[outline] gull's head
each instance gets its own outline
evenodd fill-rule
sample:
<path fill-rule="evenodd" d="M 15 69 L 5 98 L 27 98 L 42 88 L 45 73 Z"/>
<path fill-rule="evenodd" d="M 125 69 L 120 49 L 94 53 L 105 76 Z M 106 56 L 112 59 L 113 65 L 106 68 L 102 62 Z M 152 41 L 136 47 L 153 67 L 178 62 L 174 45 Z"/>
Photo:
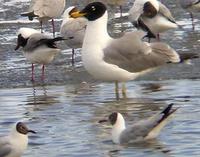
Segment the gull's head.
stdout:
<path fill-rule="evenodd" d="M 77 7 L 73 6 L 71 6 L 65 10 L 62 16 L 63 19 L 66 19 L 71 18 L 71 14 L 78 11 Z"/>
<path fill-rule="evenodd" d="M 129 17 L 132 22 L 137 21 L 141 15 L 143 15 L 147 17 L 152 18 L 157 15 L 157 14 L 159 10 L 159 4 L 158 0 L 136 0 L 134 3 L 133 7 L 130 9 L 129 13 Z"/>
<path fill-rule="evenodd" d="M 29 38 L 32 34 L 37 33 L 41 33 L 39 31 L 31 28 L 20 28 L 18 32 L 17 33 L 17 45 L 15 49 L 16 50 L 17 50 L 21 47 L 24 47 L 26 45 Z"/>
<path fill-rule="evenodd" d="M 125 125 L 125 122 L 123 116 L 122 117 L 121 113 L 117 112 L 114 112 L 108 116 L 108 119 L 104 119 L 99 121 L 99 123 L 107 122 L 111 122 L 109 123 L 113 126 L 120 125 Z"/>
<path fill-rule="evenodd" d="M 105 5 L 103 3 L 99 2 L 92 2 L 94 3 L 89 3 L 83 10 L 75 12 L 74 11 L 71 15 L 72 18 L 84 17 L 88 19 L 90 21 L 94 21 L 102 17 L 106 11 L 107 9 Z"/>
<path fill-rule="evenodd" d="M 17 133 L 21 134 L 26 135 L 29 133 L 33 133 L 36 134 L 36 132 L 32 130 L 28 129 L 28 127 L 22 122 L 18 122 L 16 125 L 16 129 Z"/>

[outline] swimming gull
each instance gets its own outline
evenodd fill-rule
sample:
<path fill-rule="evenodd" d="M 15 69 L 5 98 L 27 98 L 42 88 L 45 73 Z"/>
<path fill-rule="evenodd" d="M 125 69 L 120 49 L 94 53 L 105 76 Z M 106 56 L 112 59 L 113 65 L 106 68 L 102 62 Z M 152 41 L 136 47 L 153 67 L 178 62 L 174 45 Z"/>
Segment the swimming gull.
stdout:
<path fill-rule="evenodd" d="M 0 157 L 19 157 L 23 154 L 27 147 L 28 143 L 28 133 L 33 133 L 35 134 L 36 132 L 32 130 L 29 130 L 25 124 L 21 122 L 18 122 L 12 130 L 9 135 L 5 136 L 1 136 L 0 139 Z"/>
<path fill-rule="evenodd" d="M 137 122 L 131 126 L 126 128 L 125 123 L 125 121 L 122 115 L 118 112 L 113 112 L 111 115 L 110 114 L 108 119 L 100 120 L 99 123 L 107 122 L 108 121 L 111 123 L 112 127 L 112 132 L 111 130 L 112 137 L 112 141 L 117 144 L 123 144 L 130 143 L 139 142 L 156 138 L 159 134 L 165 125 L 166 125 L 170 118 L 177 109 L 172 109 L 173 104 L 170 104 L 160 113 L 153 116 L 147 119 L 142 120 Z"/>
<path fill-rule="evenodd" d="M 32 63 L 32 81 L 34 81 L 34 63 L 43 64 L 42 69 L 42 80 L 44 80 L 44 65 L 49 64 L 54 58 L 57 54 L 61 52 L 61 50 L 56 46 L 55 42 L 62 40 L 65 40 L 61 37 L 53 38 L 45 34 L 43 34 L 36 30 L 31 28 L 20 28 L 17 34 L 18 36 L 16 49 L 14 50 L 18 50 L 21 46 L 23 48 L 23 52 L 26 59 Z"/>
<path fill-rule="evenodd" d="M 107 29 L 107 25 L 108 15 L 106 10 L 106 6 L 100 2 L 94 2 L 89 4 L 81 11 L 72 13 L 71 16 L 75 18 L 80 17 L 84 17 L 88 19 L 82 50 L 82 58 L 83 64 L 86 69 L 93 77 L 106 81 L 114 81 L 116 86 L 115 91 L 117 99 L 119 95 L 118 90 L 118 82 L 125 82 L 134 79 L 159 66 L 169 63 L 178 63 L 182 60 L 180 55 L 176 51 L 166 44 L 161 42 L 151 43 L 143 42 L 141 39 L 145 36 L 144 32 L 140 31 L 130 32 L 126 34 L 120 38 L 116 39 L 111 38 L 108 34 Z M 123 84 L 122 90 L 122 94 L 126 95 L 125 87 Z M 194 56 L 194 54 L 186 56 L 189 58 Z"/>

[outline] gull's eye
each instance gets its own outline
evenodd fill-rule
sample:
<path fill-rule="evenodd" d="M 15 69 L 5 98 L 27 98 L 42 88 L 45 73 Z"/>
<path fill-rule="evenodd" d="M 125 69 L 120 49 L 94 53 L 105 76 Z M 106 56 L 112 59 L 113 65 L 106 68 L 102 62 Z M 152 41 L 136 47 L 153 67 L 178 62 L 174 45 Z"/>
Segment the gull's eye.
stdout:
<path fill-rule="evenodd" d="M 95 6 L 90 7 L 92 8 L 92 11 L 95 11 L 96 10 Z"/>

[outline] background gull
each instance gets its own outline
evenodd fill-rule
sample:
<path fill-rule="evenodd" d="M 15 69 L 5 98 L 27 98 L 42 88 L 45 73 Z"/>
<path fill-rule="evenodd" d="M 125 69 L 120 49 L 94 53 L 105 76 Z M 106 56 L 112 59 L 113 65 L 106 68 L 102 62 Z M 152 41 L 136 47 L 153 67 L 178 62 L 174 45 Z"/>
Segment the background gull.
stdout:
<path fill-rule="evenodd" d="M 153 116 L 147 119 L 142 120 L 137 122 L 133 125 L 129 127 L 126 128 L 125 123 L 125 121 L 123 117 L 120 113 L 116 112 L 112 113 L 109 117 L 108 119 L 99 121 L 100 123 L 109 121 L 112 125 L 112 129 L 111 134 L 112 132 L 112 138 L 113 142 L 119 144 L 123 144 L 137 142 L 148 140 L 155 138 L 159 135 L 160 132 L 167 123 L 172 114 L 178 109 L 172 109 L 173 104 L 170 104 L 160 113 Z"/>
<path fill-rule="evenodd" d="M 118 82 L 125 82 L 129 80 L 132 80 L 145 73 L 159 66 L 169 63 L 179 63 L 183 59 L 191 58 L 197 55 L 192 54 L 184 56 L 180 56 L 176 51 L 166 44 L 158 42 L 156 43 L 146 43 L 141 40 L 144 36 L 144 32 L 140 31 L 131 32 L 124 35 L 123 37 L 116 39 L 111 38 L 108 34 L 107 29 L 107 23 L 108 17 L 106 7 L 103 3 L 99 2 L 95 2 L 87 5 L 82 11 L 73 13 L 71 16 L 75 18 L 84 16 L 89 20 L 87 26 L 82 49 L 82 58 L 83 64 L 87 71 L 93 76 L 98 79 L 106 81 L 114 81 L 116 85 L 116 97 L 119 98 L 118 87 Z M 126 93 L 125 87 L 123 84 L 122 92 L 125 97 Z"/>
<path fill-rule="evenodd" d="M 1 136 L 0 139 L 0 157 L 19 157 L 23 154 L 27 147 L 28 143 L 28 138 L 27 134 L 29 133 L 33 133 L 35 134 L 36 132 L 32 130 L 29 130 L 24 123 L 20 122 L 18 122 L 14 127 L 8 136 Z"/>
<path fill-rule="evenodd" d="M 29 20 L 33 20 L 34 17 L 37 17 L 39 21 L 41 26 L 41 31 L 42 29 L 42 24 L 46 22 L 51 19 L 52 19 L 52 22 L 53 34 L 55 38 L 55 29 L 54 18 L 61 16 L 62 12 L 63 13 L 65 6 L 65 0 L 32 0 L 28 11 L 27 13 L 23 13 L 20 15 L 24 16 L 28 16 Z"/>
<path fill-rule="evenodd" d="M 82 46 L 84 36 L 87 22 L 87 19 L 83 18 L 79 18 L 73 19 L 75 18 L 70 17 L 71 13 L 77 11 L 77 8 L 73 6 L 67 8 L 64 13 L 62 17 L 63 19 L 60 30 L 60 32 L 63 37 L 68 39 L 69 40 L 65 40 L 65 44 L 66 43 L 68 47 L 72 48 L 72 65 L 74 65 L 74 54 L 75 50 L 73 49 L 81 48 Z"/>
<path fill-rule="evenodd" d="M 195 28 L 194 22 L 193 13 L 198 12 L 200 12 L 200 1 L 198 0 L 180 0 L 180 3 L 183 9 L 187 10 L 190 14 L 192 22 L 192 27 L 194 31 Z"/>
<path fill-rule="evenodd" d="M 167 31 L 167 30 L 177 28 L 178 26 L 170 11 L 165 5 L 160 2 L 156 0 L 136 0 L 133 5 L 129 12 L 129 18 L 136 28 L 141 29 L 149 33 L 148 34 L 147 36 L 150 38 L 152 38 L 156 37 L 157 34 Z"/>
<path fill-rule="evenodd" d="M 42 69 L 42 80 L 44 80 L 44 66 L 45 64 L 49 64 L 54 58 L 61 50 L 58 48 L 57 47 L 55 43 L 57 41 L 63 40 L 64 39 L 60 37 L 54 38 L 52 38 L 47 35 L 41 33 L 34 29 L 28 28 L 20 28 L 18 32 L 17 46 L 16 46 L 15 50 L 17 50 L 21 47 L 23 47 L 23 52 L 26 59 L 32 63 L 32 81 L 34 81 L 34 72 L 33 74 L 34 68 L 34 63 L 43 64 Z"/>

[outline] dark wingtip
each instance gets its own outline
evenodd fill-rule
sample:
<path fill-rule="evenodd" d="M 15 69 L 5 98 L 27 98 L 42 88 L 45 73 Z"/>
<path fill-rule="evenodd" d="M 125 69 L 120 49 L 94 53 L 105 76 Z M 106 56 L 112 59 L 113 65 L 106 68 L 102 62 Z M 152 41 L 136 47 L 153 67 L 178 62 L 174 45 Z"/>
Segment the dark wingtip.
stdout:
<path fill-rule="evenodd" d="M 161 113 L 166 114 L 168 114 L 172 108 L 172 106 L 175 104 L 172 103 L 168 105 Z"/>

